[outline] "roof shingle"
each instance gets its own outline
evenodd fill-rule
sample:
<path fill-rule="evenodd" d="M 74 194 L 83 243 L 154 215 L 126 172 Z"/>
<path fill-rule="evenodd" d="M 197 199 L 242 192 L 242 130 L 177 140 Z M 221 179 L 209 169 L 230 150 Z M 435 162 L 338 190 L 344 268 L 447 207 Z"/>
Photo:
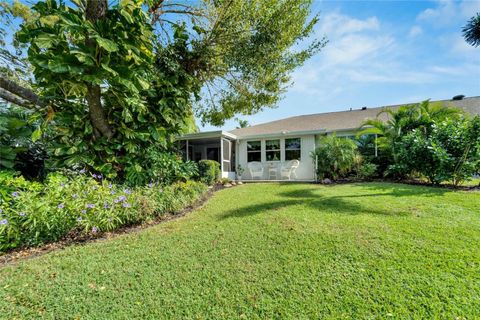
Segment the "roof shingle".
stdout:
<path fill-rule="evenodd" d="M 326 132 L 348 130 L 359 128 L 364 120 L 376 118 L 379 112 L 388 108 L 392 109 L 396 109 L 403 105 L 392 105 L 382 107 L 342 111 L 295 116 L 283 119 L 243 128 L 233 130 L 229 132 L 240 138 L 250 136 L 278 134 L 285 132 L 317 131 L 328 131 Z M 431 101 L 440 103 L 445 106 L 450 106 L 459 108 L 472 115 L 480 115 L 480 96 L 475 97 L 469 97 L 462 100 L 449 100 Z M 388 115 L 384 113 L 379 117 L 384 120 L 388 119 Z"/>

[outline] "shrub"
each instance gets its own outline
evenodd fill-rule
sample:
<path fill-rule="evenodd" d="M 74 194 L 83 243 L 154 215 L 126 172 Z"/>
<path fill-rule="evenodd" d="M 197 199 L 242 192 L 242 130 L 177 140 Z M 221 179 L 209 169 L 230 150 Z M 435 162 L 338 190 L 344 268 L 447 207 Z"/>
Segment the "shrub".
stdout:
<path fill-rule="evenodd" d="M 375 164 L 367 162 L 364 162 L 359 164 L 356 170 L 356 175 L 357 179 L 364 180 L 368 180 L 376 176 L 378 166 Z"/>
<path fill-rule="evenodd" d="M 152 147 L 147 150 L 145 159 L 144 167 L 147 169 L 142 169 L 138 171 L 131 171 L 126 177 L 127 182 L 131 185 L 143 185 L 152 182 L 157 182 L 161 184 L 167 185 L 177 181 L 185 181 L 198 175 L 198 168 L 196 163 L 191 161 L 184 162 L 180 156 L 176 153 L 163 151 L 156 147 Z"/>
<path fill-rule="evenodd" d="M 417 173 L 428 178 L 431 183 L 439 184 L 444 181 L 450 181 L 455 185 L 473 176 L 478 170 L 478 164 L 480 161 L 480 116 L 473 119 L 454 118 L 434 123 L 428 135 L 419 130 L 415 130 L 403 136 L 399 142 L 395 144 L 395 165 L 389 167 L 390 170 L 400 175 L 411 175 Z"/>
<path fill-rule="evenodd" d="M 110 231 L 123 226 L 139 223 L 157 216 L 178 211 L 198 200 L 207 189 L 204 184 L 192 181 L 178 182 L 168 186 L 156 184 L 130 189 L 120 185 L 113 184 L 97 175 L 89 176 L 80 174 L 70 177 L 59 174 L 52 174 L 47 177 L 44 185 L 36 184 L 31 184 L 24 187 L 21 177 L 12 177 L 8 179 L 10 185 L 21 186 L 10 193 L 10 197 L 0 204 L 0 251 L 23 246 L 35 246 L 58 240 L 71 232 L 79 232 L 85 234 L 94 234 L 104 231 Z"/>
<path fill-rule="evenodd" d="M 220 169 L 220 165 L 218 162 L 211 160 L 201 160 L 198 164 L 199 172 L 199 176 L 200 180 L 208 185 L 212 185 L 218 181 L 219 181 L 221 173 Z"/>
<path fill-rule="evenodd" d="M 355 142 L 350 139 L 336 137 L 335 133 L 334 135 L 323 137 L 319 142 L 319 147 L 312 153 L 312 157 L 317 160 L 317 177 L 320 179 L 329 178 L 333 180 L 347 176 L 353 170 L 355 165 L 358 161 L 359 154 Z"/>

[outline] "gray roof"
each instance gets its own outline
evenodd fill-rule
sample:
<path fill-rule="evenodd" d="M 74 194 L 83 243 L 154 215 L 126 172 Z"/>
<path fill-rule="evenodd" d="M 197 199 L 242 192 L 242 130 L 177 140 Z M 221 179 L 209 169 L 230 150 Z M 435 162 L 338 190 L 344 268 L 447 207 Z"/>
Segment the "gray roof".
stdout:
<path fill-rule="evenodd" d="M 316 131 L 324 131 L 328 132 L 335 131 L 350 130 L 359 128 L 364 120 L 376 118 L 378 113 L 388 108 L 392 109 L 396 109 L 403 105 L 390 105 L 381 107 L 351 110 L 335 112 L 321 113 L 306 115 L 296 116 L 239 129 L 229 131 L 239 138 L 251 136 L 280 134 L 283 133 L 303 132 Z M 446 100 L 432 101 L 432 103 L 437 102 L 445 106 L 457 107 L 472 115 L 480 115 L 480 96 L 475 97 L 468 97 L 461 100 Z M 387 114 L 383 113 L 379 118 L 387 121 Z M 407 106 L 412 104 L 403 104 Z"/>

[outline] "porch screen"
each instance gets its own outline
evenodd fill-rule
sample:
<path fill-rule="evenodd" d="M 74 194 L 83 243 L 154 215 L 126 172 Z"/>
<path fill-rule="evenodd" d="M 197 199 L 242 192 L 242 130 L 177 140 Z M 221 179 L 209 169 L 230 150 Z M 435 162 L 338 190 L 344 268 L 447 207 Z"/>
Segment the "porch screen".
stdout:
<path fill-rule="evenodd" d="M 223 139 L 222 140 L 223 156 L 222 171 L 227 172 L 233 171 L 231 169 L 231 143 L 229 140 Z"/>

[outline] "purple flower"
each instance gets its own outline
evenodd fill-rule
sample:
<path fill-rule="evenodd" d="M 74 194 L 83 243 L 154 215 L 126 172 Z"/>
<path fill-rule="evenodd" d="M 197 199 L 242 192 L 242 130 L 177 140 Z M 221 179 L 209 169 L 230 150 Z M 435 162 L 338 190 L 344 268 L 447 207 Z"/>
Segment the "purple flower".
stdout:
<path fill-rule="evenodd" d="M 123 207 L 130 207 L 132 206 L 128 203 L 123 203 Z"/>
<path fill-rule="evenodd" d="M 111 188 L 113 187 L 111 183 L 109 185 L 108 183 L 108 188 L 112 189 Z M 112 192 L 113 192 L 113 191 L 112 190 Z"/>
<path fill-rule="evenodd" d="M 119 201 L 119 199 L 114 199 L 114 203 L 118 203 Z"/>
<path fill-rule="evenodd" d="M 81 169 L 79 172 L 82 174 L 84 174 L 86 172 L 85 169 Z"/>
<path fill-rule="evenodd" d="M 62 209 L 64 208 L 64 204 L 62 203 L 58 205 L 57 208 Z"/>
<path fill-rule="evenodd" d="M 75 199 L 78 198 L 78 194 L 73 194 L 72 197 L 73 198 Z"/>
<path fill-rule="evenodd" d="M 83 220 L 82 217 L 78 217 L 76 220 L 79 222 L 81 222 Z"/>
<path fill-rule="evenodd" d="M 109 204 L 106 202 L 105 202 L 103 207 L 106 209 L 109 208 Z"/>
<path fill-rule="evenodd" d="M 124 193 L 127 194 L 131 194 L 131 191 L 127 188 L 128 189 L 124 189 Z"/>
<path fill-rule="evenodd" d="M 86 213 L 86 210 L 81 210 L 81 213 L 84 214 Z"/>
<path fill-rule="evenodd" d="M 25 212 L 21 212 L 20 211 L 19 216 L 24 217 L 26 216 L 26 213 Z"/>
<path fill-rule="evenodd" d="M 3 211 L 0 207 L 0 213 L 4 212 Z"/>
<path fill-rule="evenodd" d="M 86 208 L 93 208 L 96 206 L 93 204 L 88 204 L 87 203 Z"/>
<path fill-rule="evenodd" d="M 15 191 L 15 192 L 12 193 L 13 198 L 14 197 L 18 197 L 19 195 L 19 193 Z"/>
<path fill-rule="evenodd" d="M 114 195 L 115 193 L 115 191 L 111 191 L 111 194 Z"/>
<path fill-rule="evenodd" d="M 122 195 L 122 196 L 119 197 L 118 200 L 124 202 L 126 201 L 126 197 Z"/>
<path fill-rule="evenodd" d="M 98 175 L 97 176 L 98 179 L 102 179 L 104 177 L 100 174 Z"/>
<path fill-rule="evenodd" d="M 97 176 L 94 172 L 92 175 L 93 178 L 97 178 Z"/>
<path fill-rule="evenodd" d="M 60 183 L 60 186 L 63 187 L 65 186 L 65 183 L 61 182 L 63 183 Z"/>
<path fill-rule="evenodd" d="M 153 183 L 149 183 L 148 186 L 150 188 L 151 188 L 155 185 Z"/>
<path fill-rule="evenodd" d="M 98 232 L 98 228 L 97 227 L 93 227 L 92 229 L 92 233 L 97 233 Z"/>
<path fill-rule="evenodd" d="M 2 220 L 0 220 L 0 225 L 7 225 L 8 224 L 8 220 L 4 219 Z"/>

